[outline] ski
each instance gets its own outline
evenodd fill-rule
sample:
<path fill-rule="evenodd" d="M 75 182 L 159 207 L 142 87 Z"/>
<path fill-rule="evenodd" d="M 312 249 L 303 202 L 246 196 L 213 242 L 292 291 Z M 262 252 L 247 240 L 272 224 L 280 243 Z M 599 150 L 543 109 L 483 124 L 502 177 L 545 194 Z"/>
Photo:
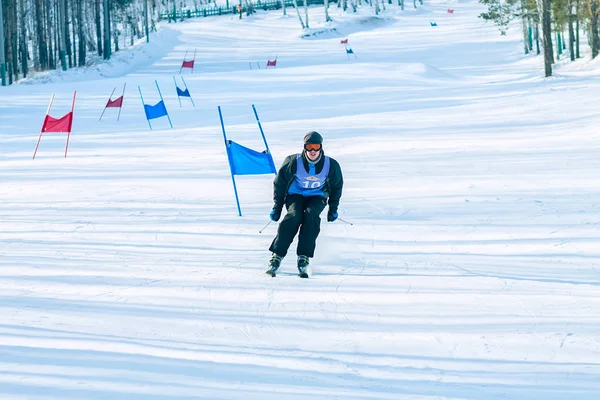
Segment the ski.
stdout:
<path fill-rule="evenodd" d="M 276 272 L 270 269 L 266 271 L 265 270 L 265 274 L 270 276 L 272 277 L 276 277 Z M 300 272 L 299 274 L 298 272 L 298 277 L 306 279 L 307 278 L 309 278 L 309 276 L 305 271 L 304 273 Z"/>

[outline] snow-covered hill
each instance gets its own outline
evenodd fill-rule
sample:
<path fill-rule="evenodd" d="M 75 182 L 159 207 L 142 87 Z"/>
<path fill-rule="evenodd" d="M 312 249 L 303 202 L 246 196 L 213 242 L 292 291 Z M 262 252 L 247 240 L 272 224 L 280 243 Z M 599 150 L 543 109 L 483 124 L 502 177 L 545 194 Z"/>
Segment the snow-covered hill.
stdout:
<path fill-rule="evenodd" d="M 334 22 L 325 24 L 322 7 L 310 8 L 311 31 L 301 32 L 296 16 L 262 11 L 247 19 L 206 18 L 165 26 L 146 43 L 85 69 L 41 74 L 0 91 L 0 399 L 280 399 L 482 399 L 596 399 L 600 390 L 600 260 L 598 166 L 598 68 L 589 59 L 559 66 L 555 79 L 542 80 L 542 58 L 522 55 L 518 26 L 505 37 L 476 17 L 483 9 L 474 1 L 449 2 L 431 1 L 416 10 L 391 5 L 377 18 L 364 6 L 358 16 L 331 11 Z M 236 177 L 244 217 L 238 217 L 217 108 L 221 105 L 228 137 L 257 150 L 264 147 L 251 105 L 255 105 L 277 166 L 289 154 L 301 151 L 303 134 L 315 129 L 325 137 L 324 152 L 341 162 L 345 184 L 339 215 L 347 222 L 323 223 L 309 280 L 297 279 L 293 248 L 276 279 L 264 275 L 275 223 L 261 233 L 272 205 L 272 176 Z M 51 115 L 58 117 L 69 111 L 74 89 L 78 92 L 68 156 L 64 158 L 65 134 L 44 134 L 36 160 L 32 156 L 50 97 L 55 94 Z M 185 53 L 196 51 L 196 68 L 183 75 L 197 106 L 178 101 L 173 82 Z M 139 89 L 148 105 L 159 100 L 154 81 L 159 84 L 174 126 L 171 130 L 166 120 L 145 121 Z M 98 121 L 113 87 L 117 94 L 127 83 L 120 121 L 111 109 Z M 346 38 L 357 57 L 349 57 L 340 40 Z M 277 69 L 263 69 L 267 60 L 277 57 Z"/>

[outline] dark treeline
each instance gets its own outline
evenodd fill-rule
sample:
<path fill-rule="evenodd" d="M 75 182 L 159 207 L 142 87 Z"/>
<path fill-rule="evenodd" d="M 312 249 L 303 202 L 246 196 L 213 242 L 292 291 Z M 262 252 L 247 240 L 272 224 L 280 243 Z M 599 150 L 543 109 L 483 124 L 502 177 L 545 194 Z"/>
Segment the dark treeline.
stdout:
<path fill-rule="evenodd" d="M 0 56 L 3 73 L 3 83 L 11 83 L 26 76 L 32 71 L 42 71 L 60 68 L 64 70 L 75 67 L 84 66 L 93 58 L 109 59 L 112 53 L 133 44 L 136 40 L 146 37 L 148 32 L 154 31 L 159 13 L 183 4 L 180 0 L 1 0 L 2 8 L 3 29 L 0 33 L 0 42 L 5 45 L 0 47 L 4 51 Z M 193 3 L 206 3 L 198 0 Z"/>
<path fill-rule="evenodd" d="M 90 61 L 99 57 L 109 59 L 112 53 L 133 44 L 155 30 L 159 15 L 185 8 L 198 9 L 215 3 L 211 0 L 0 0 L 2 25 L 0 33 L 0 63 L 3 85 L 25 77 L 32 71 L 42 71 L 60 68 L 64 70 L 75 67 L 88 65 Z M 600 13 L 600 0 L 479 0 L 489 8 L 479 17 L 495 23 L 503 35 L 515 19 L 520 19 L 523 32 L 523 47 L 525 53 L 539 54 L 543 52 L 546 76 L 552 75 L 552 65 L 561 57 L 579 58 L 582 39 L 591 49 L 592 59 L 600 53 L 600 39 L 598 21 Z M 356 9 L 361 0 L 339 0 L 337 7 Z M 376 14 L 385 9 L 386 0 L 371 0 L 366 3 L 375 8 Z M 291 2 L 304 28 L 308 26 L 308 12 L 304 22 L 296 1 Z M 229 4 L 249 4 L 249 0 L 231 0 Z M 398 5 L 404 8 L 404 0 L 397 0 Z M 282 5 L 284 15 L 287 1 L 283 0 Z M 330 5 L 324 0 L 326 10 Z"/>
<path fill-rule="evenodd" d="M 180 15 L 182 18 L 193 11 L 217 7 L 215 0 L 0 0 L 1 8 L 0 18 L 3 18 L 3 28 L 0 32 L 0 66 L 2 70 L 2 84 L 10 84 L 17 80 L 24 78 L 33 71 L 40 71 L 71 68 L 88 65 L 99 58 L 110 59 L 112 53 L 134 44 L 137 40 L 148 37 L 148 33 L 156 30 L 156 25 L 160 17 Z M 373 8 L 375 15 L 386 9 L 386 5 L 395 3 L 403 9 L 405 0 L 339 0 L 337 6 L 356 12 L 358 5 L 367 5 Z M 305 20 L 301 16 L 296 0 L 279 0 L 286 15 L 286 5 L 291 5 L 295 8 L 303 29 L 309 26 L 307 5 L 314 3 L 306 0 L 298 0 L 304 7 Z M 259 6 L 261 0 L 227 0 L 224 7 L 232 10 L 238 4 L 250 12 Z M 318 2 L 325 5 L 327 19 L 331 20 L 327 13 L 330 2 L 335 4 L 336 0 L 322 0 Z M 412 6 L 416 8 L 418 3 L 422 5 L 422 0 L 412 0 Z M 168 23 L 176 19 L 168 17 Z"/>

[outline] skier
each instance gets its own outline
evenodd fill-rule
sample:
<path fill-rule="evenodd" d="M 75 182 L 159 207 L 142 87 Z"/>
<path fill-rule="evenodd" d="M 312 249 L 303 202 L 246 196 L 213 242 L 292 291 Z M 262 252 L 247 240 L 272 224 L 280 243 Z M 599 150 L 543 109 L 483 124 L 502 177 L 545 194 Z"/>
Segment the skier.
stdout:
<path fill-rule="evenodd" d="M 300 277 L 308 278 L 307 270 L 309 259 L 313 257 L 317 238 L 320 231 L 320 214 L 328 204 L 327 222 L 334 222 L 338 217 L 338 206 L 342 194 L 343 180 L 342 173 L 339 163 L 331 157 L 325 156 L 322 148 L 323 138 L 318 132 L 310 131 L 304 138 L 304 149 L 302 153 L 289 155 L 284 161 L 274 180 L 274 205 L 270 215 L 271 220 L 276 222 L 280 219 L 283 207 L 285 204 L 287 213 L 279 225 L 277 233 L 269 249 L 272 253 L 266 273 L 274 277 L 294 238 L 299 230 L 297 251 L 297 265 Z"/>

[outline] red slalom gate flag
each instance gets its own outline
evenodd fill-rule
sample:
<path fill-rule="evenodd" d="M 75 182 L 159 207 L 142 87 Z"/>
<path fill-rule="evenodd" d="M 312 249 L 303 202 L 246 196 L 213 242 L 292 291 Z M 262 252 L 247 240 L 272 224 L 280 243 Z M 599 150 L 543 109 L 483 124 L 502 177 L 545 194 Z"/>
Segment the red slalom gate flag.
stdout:
<path fill-rule="evenodd" d="M 196 51 L 195 49 L 194 52 L 193 56 L 191 60 L 186 60 L 188 52 L 187 50 L 186 50 L 181 66 L 179 73 L 181 74 L 182 70 L 185 68 L 191 69 L 192 74 L 193 73 L 195 61 Z"/>
<path fill-rule="evenodd" d="M 74 92 L 71 111 L 59 118 L 55 118 L 49 115 L 55 95 L 53 94 L 45 116 L 36 147 L 32 158 L 35 159 L 42 137 L 44 133 L 67 133 L 67 137 L 65 151 L 65 158 L 67 154 L 70 135 L 72 128 L 76 92 Z"/>
<path fill-rule="evenodd" d="M 58 133 L 67 133 L 71 131 L 72 123 L 73 112 L 70 112 L 60 118 L 54 118 L 49 115 L 46 115 L 41 131 L 45 133 L 49 132 Z"/>
<path fill-rule="evenodd" d="M 123 96 L 120 97 L 114 100 L 111 100 L 109 99 L 106 105 L 106 108 L 118 108 L 122 107 L 123 100 Z"/>

